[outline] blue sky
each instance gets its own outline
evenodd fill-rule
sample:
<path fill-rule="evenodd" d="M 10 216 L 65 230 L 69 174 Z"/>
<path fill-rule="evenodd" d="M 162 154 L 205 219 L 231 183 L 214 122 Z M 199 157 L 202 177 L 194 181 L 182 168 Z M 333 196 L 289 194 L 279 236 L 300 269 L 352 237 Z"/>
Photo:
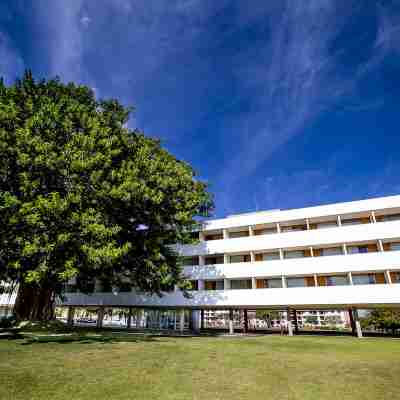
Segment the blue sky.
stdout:
<path fill-rule="evenodd" d="M 91 86 L 99 97 L 115 97 L 137 109 L 129 124 L 152 136 L 160 137 L 170 152 L 192 164 L 200 178 L 209 182 L 216 204 L 215 215 L 276 208 L 289 208 L 400 193 L 399 167 L 400 51 L 400 1 L 338 0 L 237 0 L 95 0 L 1 0 L 0 5 L 0 74 L 10 83 L 28 67 L 38 77 L 60 76 L 63 81 L 74 80 Z"/>

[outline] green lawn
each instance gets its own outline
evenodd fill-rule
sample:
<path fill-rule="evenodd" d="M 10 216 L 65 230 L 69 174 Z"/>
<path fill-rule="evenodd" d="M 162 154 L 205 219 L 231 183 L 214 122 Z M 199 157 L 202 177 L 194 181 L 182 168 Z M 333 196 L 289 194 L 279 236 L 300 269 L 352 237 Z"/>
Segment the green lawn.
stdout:
<path fill-rule="evenodd" d="M 107 334 L 95 337 L 93 333 L 86 337 L 78 336 L 76 341 L 64 341 L 65 337 L 38 340 L 18 339 L 0 339 L 0 399 L 54 400 L 63 399 L 97 399 L 164 399 L 227 399 L 231 400 L 262 399 L 324 399 L 361 399 L 365 400 L 400 399 L 400 339 L 357 339 L 349 337 L 326 337 L 300 336 L 291 338 L 276 336 L 227 338 L 223 337 L 212 337 L 176 338 Z"/>

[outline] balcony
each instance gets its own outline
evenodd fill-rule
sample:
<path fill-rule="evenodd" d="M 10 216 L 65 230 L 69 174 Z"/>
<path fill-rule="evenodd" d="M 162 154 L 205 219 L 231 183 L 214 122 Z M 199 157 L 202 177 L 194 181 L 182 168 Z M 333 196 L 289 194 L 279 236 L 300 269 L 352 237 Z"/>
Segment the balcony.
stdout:
<path fill-rule="evenodd" d="M 358 254 L 327 256 L 265 261 L 260 261 L 252 263 L 239 263 L 219 264 L 203 266 L 188 266 L 184 268 L 184 274 L 192 279 L 234 279 L 250 277 L 264 277 L 305 275 L 317 273 L 321 274 L 336 273 L 359 272 L 392 269 L 400 269 L 400 251 L 389 251 L 385 252 Z"/>
<path fill-rule="evenodd" d="M 387 222 L 383 222 L 367 224 L 351 225 L 318 230 L 318 229 L 302 231 L 298 231 L 265 235 L 260 235 L 238 238 L 216 240 L 204 242 L 194 245 L 177 245 L 175 248 L 184 256 L 206 255 L 217 254 L 254 251 L 266 251 L 281 248 L 290 248 L 314 246 L 326 246 L 345 243 L 368 241 L 375 241 L 379 239 L 397 239 L 400 235 L 400 221 L 391 221 Z"/>

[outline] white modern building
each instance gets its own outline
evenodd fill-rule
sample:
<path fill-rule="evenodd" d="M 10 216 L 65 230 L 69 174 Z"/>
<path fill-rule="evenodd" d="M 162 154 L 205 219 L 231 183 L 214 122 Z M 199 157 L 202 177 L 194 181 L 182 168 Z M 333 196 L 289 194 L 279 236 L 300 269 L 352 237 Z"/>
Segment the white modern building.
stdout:
<path fill-rule="evenodd" d="M 189 326 L 195 329 L 201 328 L 205 312 L 216 310 L 229 312 L 229 329 L 234 330 L 234 312 L 242 316 L 244 329 L 248 329 L 248 313 L 260 309 L 267 309 L 285 312 L 293 317 L 287 319 L 287 330 L 291 335 L 299 320 L 296 313 L 328 310 L 350 311 L 350 323 L 355 333 L 362 335 L 356 309 L 400 306 L 400 195 L 358 201 L 287 210 L 276 210 L 235 215 L 204 222 L 199 233 L 199 243 L 191 245 L 177 245 L 176 249 L 184 259 L 184 273 L 192 282 L 191 297 L 185 297 L 178 289 L 161 297 L 134 292 L 103 293 L 99 292 L 89 295 L 78 293 L 67 293 L 63 307 L 69 307 L 69 320 L 72 321 L 74 308 L 96 308 L 101 325 L 105 314 L 114 308 L 129 310 L 126 322 L 128 326 L 148 327 L 148 321 L 156 319 L 160 326 L 182 329 Z M 140 317 L 131 314 L 142 309 Z"/>

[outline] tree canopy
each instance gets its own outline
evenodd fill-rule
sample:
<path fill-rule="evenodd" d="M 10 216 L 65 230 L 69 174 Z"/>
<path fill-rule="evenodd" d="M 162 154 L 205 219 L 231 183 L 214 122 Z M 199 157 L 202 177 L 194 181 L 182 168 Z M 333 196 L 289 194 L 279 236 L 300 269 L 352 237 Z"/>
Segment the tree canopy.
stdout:
<path fill-rule="evenodd" d="M 66 282 L 75 277 L 78 289 L 84 292 L 92 291 L 94 278 L 113 286 L 131 285 L 147 292 L 160 294 L 164 288 L 177 284 L 186 287 L 178 257 L 171 247 L 170 243 L 188 243 L 191 239 L 190 232 L 198 217 L 207 216 L 213 205 L 205 183 L 196 180 L 194 170 L 186 163 L 177 159 L 160 146 L 160 142 L 126 126 L 130 111 L 116 100 L 97 100 L 89 88 L 71 83 L 65 85 L 58 79 L 36 81 L 28 71 L 22 79 L 8 87 L 0 80 L 0 279 L 18 284 L 19 289 L 16 310 L 20 318 L 46 319 L 51 317 L 52 304 Z"/>

